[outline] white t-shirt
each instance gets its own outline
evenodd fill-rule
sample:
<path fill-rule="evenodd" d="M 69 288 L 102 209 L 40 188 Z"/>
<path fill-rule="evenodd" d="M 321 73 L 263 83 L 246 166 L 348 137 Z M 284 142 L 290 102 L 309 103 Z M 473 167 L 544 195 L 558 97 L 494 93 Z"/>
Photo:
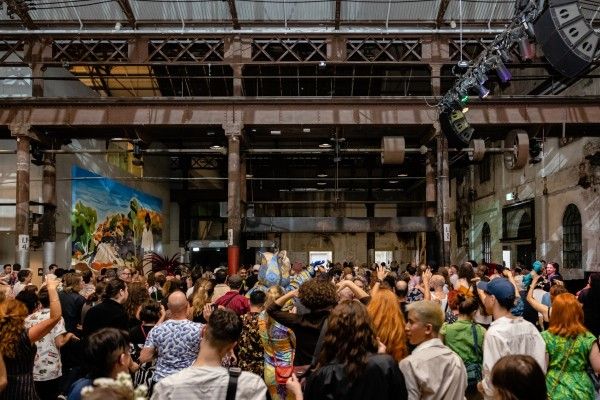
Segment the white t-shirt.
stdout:
<path fill-rule="evenodd" d="M 514 318 L 503 317 L 493 321 L 486 333 L 484 340 L 483 355 L 483 378 L 482 383 L 484 390 L 484 399 L 489 400 L 494 399 L 494 390 L 491 381 L 491 372 L 494 365 L 501 357 L 512 354 L 530 355 L 536 360 L 545 373 L 547 368 L 546 359 L 546 345 L 541 335 L 534 325 L 520 317 Z"/>
<path fill-rule="evenodd" d="M 62 366 L 60 352 L 55 343 L 55 338 L 67 332 L 62 317 L 59 322 L 55 325 L 49 333 L 36 343 L 37 347 L 37 351 L 34 362 L 34 367 L 33 371 L 34 381 L 46 381 L 58 378 L 62 376 L 61 370 Z M 27 330 L 38 323 L 50 318 L 50 310 L 47 308 L 35 312 L 27 317 L 25 321 L 25 326 Z"/>
<path fill-rule="evenodd" d="M 229 381 L 229 375 L 227 369 L 220 367 L 209 367 L 205 366 L 201 367 L 192 366 L 184 369 L 159 381 L 154 388 L 151 400 L 194 400 L 198 399 L 207 400 L 225 400 Z M 265 400 L 267 388 L 263 380 L 256 374 L 243 371 L 238 379 L 235 400 Z"/>

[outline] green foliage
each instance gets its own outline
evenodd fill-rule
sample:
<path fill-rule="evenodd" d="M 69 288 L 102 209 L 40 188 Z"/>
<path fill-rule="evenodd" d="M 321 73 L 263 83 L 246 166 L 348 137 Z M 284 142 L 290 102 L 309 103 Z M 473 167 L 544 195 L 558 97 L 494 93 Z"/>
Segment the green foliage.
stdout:
<path fill-rule="evenodd" d="M 71 214 L 72 236 L 75 247 L 81 249 L 82 253 L 86 254 L 94 250 L 93 233 L 94 235 L 95 228 L 97 221 L 97 213 L 95 209 L 86 206 L 78 200 Z"/>

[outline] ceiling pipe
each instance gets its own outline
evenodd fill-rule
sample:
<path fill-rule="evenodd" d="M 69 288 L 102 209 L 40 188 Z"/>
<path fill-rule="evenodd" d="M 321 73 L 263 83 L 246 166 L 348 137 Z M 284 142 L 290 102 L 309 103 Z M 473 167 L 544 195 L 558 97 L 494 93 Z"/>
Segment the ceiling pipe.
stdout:
<path fill-rule="evenodd" d="M 447 28 L 386 28 L 349 28 L 337 30 L 326 27 L 306 28 L 301 27 L 297 28 L 260 28 L 236 30 L 213 28 L 193 28 L 177 29 L 171 28 L 135 29 L 122 29 L 117 31 L 113 29 L 39 29 L 35 31 L 31 31 L 4 29 L 0 31 L 0 36 L 46 36 L 61 37 L 106 35 L 115 38 L 122 37 L 127 40 L 133 36 L 156 35 L 175 36 L 190 35 L 243 35 L 248 36 L 264 34 L 268 35 L 279 34 L 283 35 L 298 34 L 328 34 L 340 36 L 352 34 L 383 35 L 392 35 L 396 34 L 407 35 L 455 35 L 459 33 L 457 29 Z M 505 28 L 494 28 L 490 30 L 483 26 L 479 28 L 463 28 L 463 34 L 474 35 L 490 34 L 503 32 Z"/>

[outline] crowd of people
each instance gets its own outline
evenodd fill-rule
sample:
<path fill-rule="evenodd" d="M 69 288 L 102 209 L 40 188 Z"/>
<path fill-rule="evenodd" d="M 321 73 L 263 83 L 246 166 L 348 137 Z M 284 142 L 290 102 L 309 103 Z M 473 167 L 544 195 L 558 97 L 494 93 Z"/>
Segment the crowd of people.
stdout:
<path fill-rule="evenodd" d="M 539 260 L 529 267 L 507 269 L 500 265 L 471 262 L 434 269 L 424 264 L 355 266 L 351 263 L 308 265 L 296 262 L 290 272 L 297 285 L 261 287 L 258 279 L 260 266 L 244 267 L 230 276 L 225 267 L 206 272 L 200 268 L 171 271 L 153 271 L 147 274 L 131 268 L 104 269 L 98 272 L 81 265 L 68 270 L 52 264 L 40 287 L 32 284 L 32 272 L 15 264 L 5 264 L 0 283 L 0 399 L 51 400 L 141 399 L 166 400 L 204 399 L 339 400 L 397 399 L 598 400 L 598 373 L 600 369 L 600 273 L 591 273 L 587 286 L 572 294 L 566 289 L 557 263 Z"/>

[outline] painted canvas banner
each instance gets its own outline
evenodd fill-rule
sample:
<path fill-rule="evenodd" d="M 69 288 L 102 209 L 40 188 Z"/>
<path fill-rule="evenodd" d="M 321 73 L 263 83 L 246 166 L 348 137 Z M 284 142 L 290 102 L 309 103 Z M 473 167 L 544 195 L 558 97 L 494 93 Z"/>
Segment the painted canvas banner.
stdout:
<path fill-rule="evenodd" d="M 72 264 L 83 262 L 96 269 L 132 264 L 136 264 L 143 258 L 143 254 L 152 251 L 160 251 L 162 232 L 162 200 L 158 198 L 129 187 L 118 181 L 104 177 L 74 165 L 71 170 L 72 180 L 72 210 L 71 215 L 72 235 Z"/>

